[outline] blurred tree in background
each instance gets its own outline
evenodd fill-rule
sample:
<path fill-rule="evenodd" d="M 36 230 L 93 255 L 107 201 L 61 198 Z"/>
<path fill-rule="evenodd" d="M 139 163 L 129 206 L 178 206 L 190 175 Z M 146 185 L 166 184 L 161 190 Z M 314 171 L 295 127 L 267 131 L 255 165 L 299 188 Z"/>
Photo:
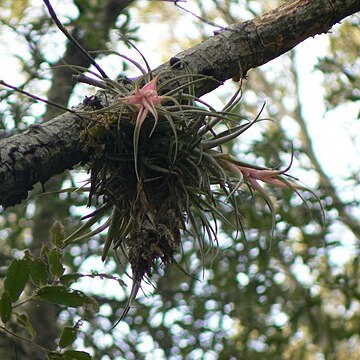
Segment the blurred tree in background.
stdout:
<path fill-rule="evenodd" d="M 44 350 L 73 349 L 89 353 L 97 359 L 360 359 L 360 289 L 359 285 L 360 195 L 360 163 L 348 160 L 348 172 L 328 174 L 315 150 L 316 137 L 326 137 L 327 124 L 321 134 L 310 134 L 311 124 L 321 120 L 305 115 L 302 91 L 302 63 L 310 40 L 299 50 L 295 49 L 266 65 L 250 71 L 243 85 L 243 99 L 236 110 L 256 115 L 265 100 L 267 116 L 275 121 L 255 125 L 246 142 L 233 142 L 230 151 L 241 152 L 246 159 L 272 167 L 290 162 L 292 142 L 295 158 L 292 173 L 311 186 L 321 198 L 326 214 L 326 222 L 322 225 L 320 208 L 313 196 L 306 197 L 309 209 L 288 189 L 272 189 L 277 202 L 276 228 L 270 242 L 271 215 L 261 201 L 241 194 L 246 241 L 225 224 L 220 226 L 217 246 L 201 256 L 197 243 L 184 235 L 181 256 L 176 258 L 192 276 L 187 275 L 175 266 L 159 270 L 140 294 L 135 308 L 114 330 L 109 331 L 121 314 L 127 300 L 122 282 L 131 283 L 112 257 L 103 264 L 101 260 L 103 236 L 95 236 L 90 242 L 75 244 L 60 253 L 55 238 L 61 237 L 62 227 L 54 220 L 60 220 L 68 234 L 77 227 L 82 216 L 88 213 L 85 195 L 76 192 L 46 195 L 2 211 L 0 219 L 0 285 L 14 257 L 20 259 L 25 248 L 35 257 L 47 252 L 49 264 L 41 263 L 32 272 L 23 296 L 30 297 L 34 288 L 58 279 L 89 296 L 80 305 L 92 305 L 92 297 L 99 305 L 98 311 L 92 306 L 75 307 L 34 300 L 12 310 L 11 336 L 0 322 L 0 357 L 4 359 L 45 359 Z M 132 40 L 141 48 L 151 64 L 157 65 L 212 34 L 214 27 L 182 11 L 171 3 L 154 1 L 94 0 L 53 1 L 59 17 L 74 37 L 88 50 L 124 49 L 128 46 L 120 34 Z M 71 64 L 89 68 L 91 64 L 62 35 L 49 17 L 42 3 L 27 0 L 1 2 L 0 37 L 7 50 L 7 58 L 17 86 L 65 106 L 77 103 L 94 90 L 73 81 L 69 69 L 57 65 Z M 359 128 L 360 46 L 359 15 L 353 15 L 326 35 L 328 42 L 326 53 L 312 66 L 322 85 L 324 118 L 333 113 L 341 115 L 338 121 L 348 129 L 348 142 L 353 143 L 354 159 L 359 158 L 359 135 L 352 129 Z M 51 119 L 59 113 L 58 109 L 37 103 L 8 89 L 0 91 L 0 130 L 2 139 L 22 131 L 32 124 Z M 224 26 L 256 17 L 277 6 L 282 1 L 208 0 L 190 2 L 193 10 L 206 21 Z M 79 184 L 86 172 L 79 168 L 53 178 L 44 185 L 47 192 Z M 95 54 L 103 68 L 114 77 L 129 73 L 127 64 L 114 57 Z M 216 103 L 225 102 L 238 85 L 233 81 L 207 99 Z M 68 351 L 66 359 L 86 359 L 86 353 Z M 341 144 L 332 144 L 345 162 L 350 155 L 342 154 Z M 2 315 L 6 314 L 7 300 L 1 300 Z M 34 189 L 32 197 L 44 191 L 40 186 Z M 78 274 L 65 278 L 62 274 Z M 236 215 L 228 213 L 229 221 Z"/>

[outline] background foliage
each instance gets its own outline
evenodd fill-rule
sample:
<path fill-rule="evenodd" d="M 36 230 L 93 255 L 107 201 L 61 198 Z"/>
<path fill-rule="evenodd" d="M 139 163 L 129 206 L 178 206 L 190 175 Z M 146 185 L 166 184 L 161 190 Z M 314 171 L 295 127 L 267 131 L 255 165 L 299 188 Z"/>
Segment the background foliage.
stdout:
<path fill-rule="evenodd" d="M 113 330 L 109 331 L 120 315 L 126 301 L 124 282 L 129 285 L 130 281 L 111 256 L 104 265 L 100 262 L 103 237 L 61 249 L 63 234 L 69 234 L 79 223 L 79 218 L 90 211 L 85 208 L 86 198 L 80 193 L 67 193 L 43 196 L 2 212 L 0 219 L 0 258 L 1 310 L 0 357 L 6 359 L 39 359 L 45 357 L 71 359 L 87 359 L 89 353 L 95 359 L 231 359 L 358 359 L 360 355 L 360 328 L 359 248 L 360 232 L 359 211 L 359 164 L 338 148 L 333 170 L 326 169 L 315 148 L 316 137 L 325 137 L 331 126 L 322 120 L 335 116 L 345 129 L 354 154 L 359 156 L 358 137 L 353 129 L 358 128 L 359 100 L 359 64 L 360 20 L 357 14 L 332 30 L 323 56 L 314 64 L 326 107 L 320 106 L 321 116 L 307 116 L 318 113 L 318 104 L 305 103 L 301 90 L 304 80 L 303 63 L 310 40 L 299 50 L 287 54 L 267 65 L 251 71 L 244 85 L 244 96 L 239 110 L 255 115 L 266 99 L 268 116 L 276 121 L 259 124 L 246 141 L 234 143 L 231 150 L 249 160 L 275 167 L 289 162 L 292 141 L 296 160 L 292 172 L 318 192 L 326 211 L 326 224 L 322 226 L 319 206 L 311 196 L 307 198 L 311 212 L 290 191 L 273 189 L 279 205 L 274 238 L 269 242 L 270 214 L 258 198 L 254 201 L 246 193 L 241 200 L 247 240 L 237 236 L 224 224 L 220 225 L 219 246 L 201 258 L 197 244 L 189 237 L 183 239 L 182 254 L 178 259 L 193 277 L 188 276 L 173 266 L 154 275 L 128 317 Z M 123 34 L 137 42 L 152 65 L 156 65 L 211 34 L 214 28 L 182 12 L 171 3 L 153 2 L 69 0 L 53 2 L 62 21 L 88 50 L 115 49 L 132 53 L 118 34 Z M 54 26 L 42 4 L 30 1 L 5 2 L 1 4 L 0 26 L 2 42 L 13 41 L 17 46 L 9 45 L 5 60 L 11 61 L 12 73 L 8 81 L 63 105 L 76 104 L 93 90 L 73 83 L 70 73 L 62 68 L 48 68 L 64 62 L 89 67 L 88 63 L 79 55 Z M 34 102 L 8 90 L 1 90 L 0 95 L 0 129 L 2 138 L 23 130 L 30 124 L 52 118 L 59 111 Z M 277 5 L 277 1 L 208 1 L 191 1 L 194 10 L 205 19 L 223 25 L 254 17 Z M 44 187 L 49 191 L 69 187 L 84 178 L 84 170 L 78 169 L 54 178 Z M 113 77 L 130 74 L 126 64 L 111 56 L 101 56 L 98 61 Z M 237 85 L 230 82 L 206 100 L 217 104 L 225 101 Z M 309 135 L 311 126 L 321 120 L 324 127 L 323 132 Z M 32 195 L 42 193 L 40 186 Z"/>

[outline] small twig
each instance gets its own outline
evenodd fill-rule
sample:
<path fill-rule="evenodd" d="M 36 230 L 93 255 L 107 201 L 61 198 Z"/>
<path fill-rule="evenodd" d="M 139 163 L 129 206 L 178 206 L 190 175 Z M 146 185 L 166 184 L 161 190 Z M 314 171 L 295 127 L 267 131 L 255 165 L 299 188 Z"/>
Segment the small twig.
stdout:
<path fill-rule="evenodd" d="M 144 62 L 148 72 L 151 73 L 151 69 L 147 60 L 145 57 L 136 45 L 129 39 L 126 36 L 119 33 L 119 36 L 125 40 L 129 45 L 133 47 L 136 52 L 140 55 Z M 128 60 L 134 64 L 135 65 L 133 60 L 128 58 L 127 60 Z M 125 59 L 126 57 L 122 55 Z M 145 75 L 143 71 L 142 71 L 144 75 Z"/>
<path fill-rule="evenodd" d="M 211 21 L 203 18 L 200 16 L 185 8 L 178 4 L 179 0 L 174 0 L 173 2 L 175 6 L 195 17 L 201 21 L 211 26 L 216 27 L 222 30 L 228 30 L 228 28 L 220 25 L 218 25 Z"/>
<path fill-rule="evenodd" d="M 86 76 L 82 74 L 78 75 L 73 75 L 73 79 L 80 83 L 83 83 L 100 88 L 106 90 L 108 89 L 108 86 L 104 83 L 103 82 Z"/>
<path fill-rule="evenodd" d="M 36 298 L 36 294 L 34 295 L 32 295 L 27 298 L 24 300 L 14 305 L 13 304 L 13 309 L 17 307 L 19 307 L 25 304 L 30 301 L 35 299 Z"/>
<path fill-rule="evenodd" d="M 16 90 L 11 90 L 13 91 L 8 90 L 10 91 L 6 91 L 4 95 L 0 96 L 0 102 L 1 102 L 6 99 L 10 96 L 16 92 Z M 24 88 L 30 81 L 31 80 L 30 78 L 28 79 L 22 84 L 17 88 L 21 89 Z"/>
<path fill-rule="evenodd" d="M 59 29 L 79 50 L 90 62 L 99 72 L 104 78 L 108 78 L 108 77 L 102 68 L 98 65 L 94 59 L 89 53 L 88 51 L 84 49 L 80 43 L 70 34 L 62 24 L 58 18 L 49 0 L 43 0 L 48 10 L 51 17 Z"/>
<path fill-rule="evenodd" d="M 53 102 L 39 97 L 21 89 L 17 87 L 11 85 L 2 80 L 0 80 L 0 84 L 17 92 L 27 96 L 37 101 L 40 101 L 49 105 L 54 106 L 63 110 L 76 114 L 76 111 L 73 110 L 56 103 Z"/>
<path fill-rule="evenodd" d="M 0 325 L 0 332 L 6 333 L 6 334 L 12 338 L 25 342 L 37 348 L 46 354 L 52 353 L 51 352 L 51 351 L 34 342 L 30 340 L 20 336 L 16 334 L 10 330 L 5 327 Z"/>

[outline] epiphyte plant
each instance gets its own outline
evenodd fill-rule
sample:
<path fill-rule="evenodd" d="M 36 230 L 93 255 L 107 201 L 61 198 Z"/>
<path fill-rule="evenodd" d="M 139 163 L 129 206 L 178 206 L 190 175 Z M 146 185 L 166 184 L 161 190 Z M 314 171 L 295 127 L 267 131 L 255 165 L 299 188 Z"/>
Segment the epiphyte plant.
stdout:
<path fill-rule="evenodd" d="M 137 294 L 144 277 L 150 277 L 159 264 L 167 265 L 174 261 L 174 255 L 180 246 L 182 236 L 192 237 L 198 241 L 198 248 L 203 251 L 205 237 L 210 244 L 217 241 L 217 220 L 225 222 L 239 233 L 244 234 L 237 193 L 246 188 L 262 197 L 271 212 L 273 230 L 275 226 L 275 204 L 260 182 L 277 187 L 293 189 L 301 198 L 300 190 L 308 190 L 287 173 L 291 166 L 282 171 L 260 167 L 247 163 L 225 152 L 225 147 L 260 120 L 262 109 L 254 119 L 250 120 L 234 112 L 242 97 L 241 82 L 238 89 L 220 112 L 196 96 L 194 85 L 205 80 L 218 81 L 208 76 L 193 74 L 188 69 L 187 73 L 166 80 L 166 73 L 153 74 L 145 59 L 146 71 L 135 61 L 123 55 L 117 54 L 138 68 L 142 74 L 137 80 L 114 81 L 110 79 L 86 50 L 74 40 L 59 21 L 49 1 L 43 0 L 51 16 L 61 31 L 89 58 L 99 74 L 76 66 L 66 65 L 79 73 L 78 80 L 100 88 L 98 94 L 86 102 L 86 110 L 70 110 L 86 120 L 87 125 L 80 136 L 84 151 L 89 154 L 88 206 L 95 205 L 98 209 L 83 218 L 86 222 L 65 239 L 65 246 L 75 242 L 86 241 L 107 229 L 102 255 L 104 262 L 110 249 L 123 252 L 131 267 L 133 283 L 128 302 L 120 319 L 124 318 Z M 230 223 L 222 213 L 221 197 L 225 198 L 235 215 L 235 224 Z M 105 222 L 94 229 L 94 225 L 104 218 Z M 93 76 L 89 77 L 82 74 L 86 71 Z"/>

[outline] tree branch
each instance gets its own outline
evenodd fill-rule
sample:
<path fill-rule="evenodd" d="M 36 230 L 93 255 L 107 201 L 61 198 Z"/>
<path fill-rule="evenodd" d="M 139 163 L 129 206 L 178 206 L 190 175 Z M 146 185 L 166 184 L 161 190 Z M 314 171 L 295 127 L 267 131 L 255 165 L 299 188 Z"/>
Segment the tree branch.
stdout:
<path fill-rule="evenodd" d="M 155 70 L 154 73 L 169 71 L 163 78 L 172 78 L 187 73 L 182 64 L 187 64 L 187 68 L 194 74 L 202 74 L 211 76 L 222 82 L 233 77 L 246 74 L 248 70 L 262 65 L 290 50 L 304 40 L 317 34 L 327 33 L 332 26 L 348 16 L 360 10 L 360 2 L 356 0 L 289 0 L 279 7 L 260 17 L 238 24 L 233 24 L 226 29 L 219 31 L 212 37 L 170 59 L 170 63 L 164 64 Z M 0 191 L 0 202 L 4 207 L 14 205 L 27 197 L 27 192 L 39 181 L 44 182 L 53 175 L 73 167 L 77 163 L 87 160 L 87 155 L 83 153 L 79 141 L 79 135 L 86 125 L 75 114 L 67 113 L 57 117 L 42 125 L 36 125 L 23 133 L 3 140 L 0 146 L 0 181 L 2 185 Z M 209 80 L 197 85 L 195 90 L 198 96 L 204 95 L 217 87 L 219 83 Z"/>
<path fill-rule="evenodd" d="M 108 0 L 102 13 L 96 13 L 96 23 L 94 20 L 90 29 L 80 29 L 76 22 L 72 29 L 71 34 L 77 41 L 82 43 L 87 50 L 96 50 L 106 48 L 106 42 L 109 41 L 110 30 L 114 28 L 116 20 L 121 13 L 134 1 L 132 0 Z M 52 79 L 51 86 L 47 94 L 48 99 L 60 105 L 67 106 L 69 98 L 73 90 L 75 83 L 72 77 L 74 73 L 70 68 L 64 67 L 57 67 L 60 65 L 69 64 L 78 66 L 84 68 L 89 68 L 90 64 L 89 59 L 81 55 L 76 47 L 68 41 L 66 49 L 61 59 L 55 63 L 52 72 Z M 42 120 L 45 121 L 49 120 L 60 114 L 58 108 L 48 106 Z M 80 19 L 86 19 L 86 11 L 80 8 Z M 97 36 L 95 37 L 90 34 L 96 30 Z M 98 55 L 94 54 L 95 60 Z M 94 37 L 96 41 L 94 45 Z"/>

